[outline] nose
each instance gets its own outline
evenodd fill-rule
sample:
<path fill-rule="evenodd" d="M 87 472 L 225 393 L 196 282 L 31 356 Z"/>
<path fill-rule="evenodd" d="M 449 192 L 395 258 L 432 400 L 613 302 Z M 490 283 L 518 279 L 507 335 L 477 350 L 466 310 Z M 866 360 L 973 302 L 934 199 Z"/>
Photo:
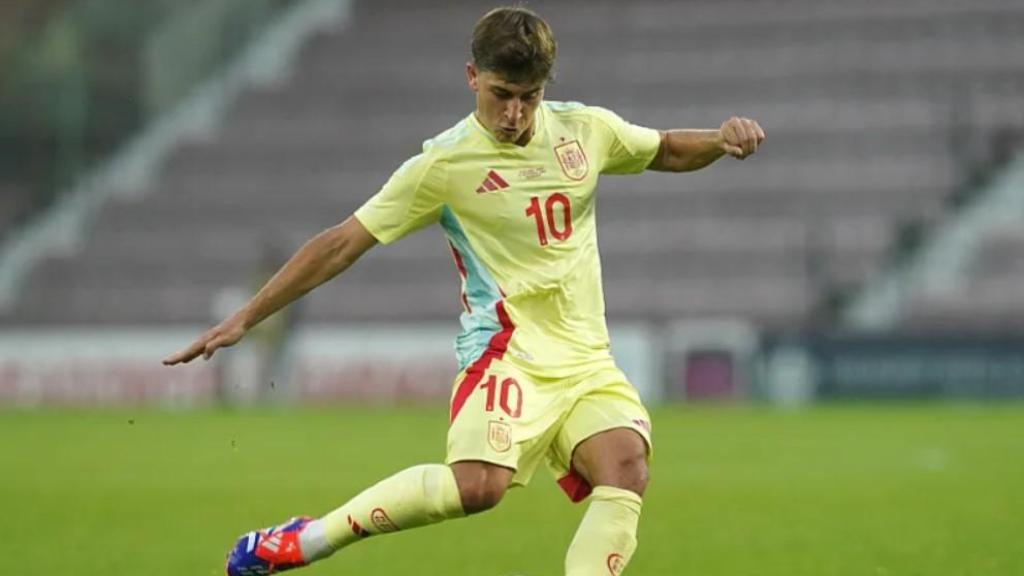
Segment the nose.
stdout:
<path fill-rule="evenodd" d="M 511 98 L 506 106 L 506 115 L 512 124 L 518 125 L 523 112 L 523 103 L 517 98 Z"/>

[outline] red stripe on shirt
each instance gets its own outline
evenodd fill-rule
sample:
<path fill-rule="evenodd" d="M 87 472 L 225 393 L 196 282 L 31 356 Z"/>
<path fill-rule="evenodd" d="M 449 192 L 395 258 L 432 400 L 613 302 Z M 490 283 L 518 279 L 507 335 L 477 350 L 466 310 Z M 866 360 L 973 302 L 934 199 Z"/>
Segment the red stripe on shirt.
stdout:
<path fill-rule="evenodd" d="M 507 349 L 515 327 L 505 310 L 503 301 L 499 301 L 495 307 L 502 329 L 492 336 L 487 348 L 484 352 L 467 370 L 463 379 L 459 384 L 452 400 L 450 412 L 450 425 L 454 421 L 470 396 L 475 389 L 493 360 L 502 358 Z"/>
<path fill-rule="evenodd" d="M 472 312 L 464 287 L 464 282 L 467 277 L 467 272 L 463 261 L 461 255 L 452 242 L 448 242 L 458 271 L 463 282 L 463 286 L 460 290 L 460 297 L 464 306 L 466 311 L 470 313 Z"/>

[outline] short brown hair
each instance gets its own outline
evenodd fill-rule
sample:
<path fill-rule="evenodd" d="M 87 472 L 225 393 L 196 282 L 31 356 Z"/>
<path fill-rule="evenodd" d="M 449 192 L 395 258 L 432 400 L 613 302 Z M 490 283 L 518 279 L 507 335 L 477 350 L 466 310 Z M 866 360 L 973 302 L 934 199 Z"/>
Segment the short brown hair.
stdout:
<path fill-rule="evenodd" d="M 510 82 L 527 83 L 544 81 L 552 79 L 557 46 L 551 29 L 547 23 L 533 11 L 520 6 L 494 8 L 479 20 L 474 29 L 471 47 L 474 62 L 478 69 L 498 73 Z"/>

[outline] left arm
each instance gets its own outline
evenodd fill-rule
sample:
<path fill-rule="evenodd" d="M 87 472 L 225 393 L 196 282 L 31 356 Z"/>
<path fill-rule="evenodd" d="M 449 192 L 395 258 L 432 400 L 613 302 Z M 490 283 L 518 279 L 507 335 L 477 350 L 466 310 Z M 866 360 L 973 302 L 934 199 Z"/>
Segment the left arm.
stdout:
<path fill-rule="evenodd" d="M 661 143 L 657 154 L 646 169 L 658 171 L 681 172 L 698 170 L 714 162 L 726 154 L 742 160 L 755 152 L 765 138 L 765 133 L 757 122 L 746 118 L 733 117 L 723 123 L 719 130 L 670 130 L 661 132 Z"/>

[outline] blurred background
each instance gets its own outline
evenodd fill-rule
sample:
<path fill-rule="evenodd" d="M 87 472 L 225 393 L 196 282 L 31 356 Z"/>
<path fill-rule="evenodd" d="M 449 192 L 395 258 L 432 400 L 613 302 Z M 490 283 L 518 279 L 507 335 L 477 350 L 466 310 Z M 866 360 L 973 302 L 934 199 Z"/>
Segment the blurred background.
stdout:
<path fill-rule="evenodd" d="M 445 399 L 454 368 L 450 342 L 458 327 L 458 277 L 437 229 L 372 253 L 347 274 L 263 326 L 242 348 L 207 366 L 166 371 L 156 361 L 235 309 L 308 237 L 348 216 L 429 138 L 466 116 L 474 104 L 463 77 L 469 30 L 490 4 L 272 0 L 146 1 L 15 1 L 4 2 L 0 105 L 0 402 L 13 405 L 291 401 Z M 774 2 L 534 2 L 559 39 L 558 76 L 547 97 L 607 106 L 634 123 L 652 127 L 715 127 L 734 113 L 757 119 L 772 136 L 767 146 L 744 164 L 726 160 L 698 174 L 603 178 L 598 212 L 608 311 L 618 358 L 649 400 L 755 398 L 795 404 L 829 396 L 1007 396 L 1024 394 L 1024 73 L 1024 6 L 1013 1 Z"/>
<path fill-rule="evenodd" d="M 755 156 L 741 163 L 727 158 L 695 174 L 602 178 L 597 205 L 608 316 L 617 360 L 666 424 L 682 418 L 681 434 L 720 434 L 723 421 L 763 438 L 741 414 L 756 414 L 766 438 L 779 429 L 769 407 L 806 408 L 808 426 L 773 447 L 788 451 L 791 440 L 830 437 L 816 423 L 849 419 L 848 434 L 860 435 L 879 417 L 909 407 L 910 421 L 945 423 L 892 460 L 935 472 L 956 464 L 956 443 L 993 424 L 968 451 L 989 451 L 1000 464 L 977 472 L 1007 483 L 988 507 L 999 514 L 1003 539 L 1020 527 L 1024 417 L 1016 399 L 1024 395 L 1024 4 L 1018 0 L 686 0 L 535 0 L 526 4 L 550 21 L 559 43 L 557 78 L 546 97 L 609 107 L 633 123 L 656 128 L 714 128 L 733 114 L 755 118 L 769 137 Z M 463 118 L 475 105 L 463 77 L 472 25 L 493 3 L 476 1 L 334 0 L 7 0 L 0 4 L 0 407 L 0 423 L 25 479 L 45 476 L 31 432 L 55 427 L 71 438 L 113 413 L 119 425 L 141 418 L 225 418 L 232 451 L 246 426 L 297 426 L 311 408 L 328 406 L 349 418 L 372 405 L 427 405 L 428 412 L 394 410 L 377 429 L 427 421 L 437 428 L 432 455 L 443 447 L 444 407 L 456 369 L 451 342 L 459 328 L 458 274 L 437 228 L 369 253 L 354 268 L 259 327 L 245 342 L 210 361 L 172 369 L 159 362 L 241 305 L 306 238 L 346 218 L 429 138 Z M 1021 562 L 997 550 L 941 574 L 1024 574 Z M 784 565 L 783 574 L 889 574 L 873 555 L 863 566 Z M 862 472 L 877 464 L 896 431 L 865 452 Z M 648 561 L 646 574 L 677 573 L 672 559 Z M 175 427 L 166 421 L 165 435 L 149 439 L 172 447 Z M 902 573 L 930 573 L 911 555 Z M 231 523 L 215 548 L 246 527 Z M 860 411 L 836 400 L 872 400 Z M 701 478 L 683 474 L 678 484 L 700 485 Z M 64 478 L 83 472 L 65 460 Z M 715 547 L 694 533 L 694 546 Z"/>

